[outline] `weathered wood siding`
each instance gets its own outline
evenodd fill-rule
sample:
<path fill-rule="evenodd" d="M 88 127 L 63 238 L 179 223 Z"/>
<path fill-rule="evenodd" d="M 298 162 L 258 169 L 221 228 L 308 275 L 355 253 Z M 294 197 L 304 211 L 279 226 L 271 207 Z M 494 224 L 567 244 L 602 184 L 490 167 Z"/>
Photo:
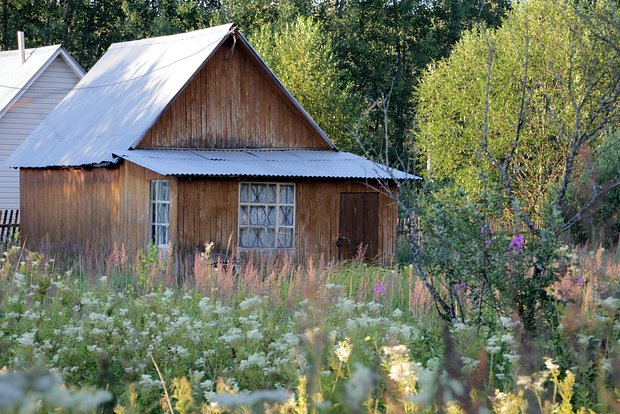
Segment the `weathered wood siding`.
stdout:
<path fill-rule="evenodd" d="M 230 40 L 218 50 L 175 99 L 139 144 L 143 148 L 155 147 L 178 148 L 329 148 L 326 142 L 312 127 L 250 54 L 241 44 L 237 43 L 231 57 L 227 60 L 226 56 L 232 46 L 232 40 Z"/>
<path fill-rule="evenodd" d="M 79 78 L 62 57 L 58 56 L 50 64 L 28 88 L 23 94 L 0 119 L 0 162 L 5 161 L 8 157 L 38 126 L 52 110 L 78 82 Z M 0 209 L 16 209 L 20 207 L 19 182 L 19 174 L 16 169 L 0 168 Z"/>
<path fill-rule="evenodd" d="M 71 251 L 82 250 L 104 254 L 122 243 L 129 254 L 134 255 L 138 250 L 146 247 L 149 241 L 150 179 L 168 179 L 171 183 L 171 219 L 170 228 L 171 242 L 183 252 L 193 252 L 208 242 L 215 242 L 214 252 L 225 254 L 237 248 L 238 206 L 239 179 L 182 178 L 165 177 L 129 162 L 123 162 L 116 168 L 21 170 L 21 179 L 24 186 L 21 197 L 22 205 L 22 236 L 30 247 L 35 249 L 48 242 L 54 247 Z M 344 192 L 365 192 L 374 191 L 379 193 L 379 261 L 390 264 L 396 257 L 397 204 L 380 188 L 373 188 L 363 183 L 335 181 L 292 181 L 296 187 L 295 249 L 288 252 L 298 261 L 305 262 L 310 258 L 330 261 L 338 259 L 337 237 L 339 232 L 340 194 Z"/>
<path fill-rule="evenodd" d="M 150 179 L 171 179 L 171 234 L 176 233 L 176 179 L 165 177 L 131 163 L 123 162 L 120 166 L 112 168 L 70 169 L 20 169 L 20 176 L 23 188 L 21 193 L 22 215 L 21 233 L 28 246 L 35 249 L 49 242 L 54 249 L 62 249 L 94 252 L 99 254 L 109 252 L 115 245 L 119 247 L 123 242 L 127 251 L 132 255 L 148 244 L 150 220 L 149 214 L 150 204 Z"/>
<path fill-rule="evenodd" d="M 327 261 L 338 260 L 338 249 L 336 242 L 339 230 L 340 193 L 345 192 L 379 192 L 379 261 L 383 263 L 391 263 L 396 256 L 397 203 L 380 188 L 373 188 L 365 184 L 352 182 L 303 181 L 295 182 L 296 194 L 295 250 L 289 251 L 297 261 L 304 262 L 311 257 L 316 260 L 322 258 Z M 238 209 L 239 180 L 193 179 L 180 179 L 178 183 L 178 238 L 181 250 L 190 251 L 202 247 L 204 243 L 213 242 L 215 252 L 223 254 L 228 253 L 237 246 Z M 391 190 L 397 192 L 395 185 Z"/>

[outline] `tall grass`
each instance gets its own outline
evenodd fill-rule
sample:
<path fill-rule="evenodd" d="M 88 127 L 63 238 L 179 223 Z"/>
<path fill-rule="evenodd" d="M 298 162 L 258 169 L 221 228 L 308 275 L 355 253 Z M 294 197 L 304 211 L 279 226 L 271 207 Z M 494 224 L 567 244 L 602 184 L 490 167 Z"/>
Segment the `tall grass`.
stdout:
<path fill-rule="evenodd" d="M 67 385 L 96 386 L 113 392 L 117 412 L 170 412 L 170 408 L 160 400 L 165 393 L 174 412 L 209 412 L 266 407 L 287 412 L 477 412 L 486 409 L 496 412 L 577 412 L 578 406 L 605 413 L 617 409 L 620 392 L 620 298 L 618 252 L 584 246 L 565 252 L 570 259 L 560 266 L 562 276 L 552 291 L 562 323 L 544 338 L 529 338 L 516 318 L 498 317 L 494 324 L 479 326 L 472 320 L 447 328 L 436 315 L 429 295 L 409 265 L 384 269 L 359 260 L 341 264 L 309 261 L 299 265 L 285 255 L 265 260 L 255 256 L 243 261 L 212 256 L 208 248 L 194 260 L 192 275 L 176 276 L 168 256 L 153 248 L 130 261 L 121 245 L 106 259 L 79 258 L 62 264 L 41 254 L 12 248 L 4 253 L 0 276 L 0 367 L 26 369 L 42 365 L 63 376 Z M 153 363 L 161 369 L 161 379 Z"/>

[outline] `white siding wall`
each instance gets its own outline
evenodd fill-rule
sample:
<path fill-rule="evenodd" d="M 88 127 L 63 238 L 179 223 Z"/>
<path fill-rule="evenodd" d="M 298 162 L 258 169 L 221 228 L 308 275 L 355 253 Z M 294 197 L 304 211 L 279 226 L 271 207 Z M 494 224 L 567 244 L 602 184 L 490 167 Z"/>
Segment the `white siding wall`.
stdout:
<path fill-rule="evenodd" d="M 26 91 L 0 119 L 0 162 L 2 162 L 27 138 L 49 113 L 79 81 L 78 77 L 61 56 L 58 56 Z M 7 209 L 19 209 L 19 174 L 17 169 L 0 168 L 0 210 Z"/>

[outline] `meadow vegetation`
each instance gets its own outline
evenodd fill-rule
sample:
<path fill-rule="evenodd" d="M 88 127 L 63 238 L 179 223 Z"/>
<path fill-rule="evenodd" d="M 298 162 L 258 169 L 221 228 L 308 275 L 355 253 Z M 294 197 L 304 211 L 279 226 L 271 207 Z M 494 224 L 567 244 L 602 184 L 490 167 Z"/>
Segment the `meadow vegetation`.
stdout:
<path fill-rule="evenodd" d="M 211 262 L 209 253 L 197 257 L 193 282 L 175 283 L 157 250 L 130 265 L 123 253 L 117 251 L 99 272 L 85 272 L 78 261 L 69 269 L 40 254 L 13 247 L 4 252 L 0 277 L 0 368 L 0 412 L 95 412 L 139 413 L 148 412 L 385 412 L 560 412 L 611 412 L 618 409 L 620 394 L 620 264 L 620 252 L 587 246 L 575 249 L 561 246 L 555 269 L 557 280 L 547 292 L 558 316 L 556 325 L 538 319 L 545 329 L 526 330 L 516 310 L 508 305 L 484 306 L 481 317 L 476 303 L 468 299 L 472 292 L 466 283 L 436 285 L 444 293 L 461 297 L 457 323 L 447 325 L 434 309 L 436 305 L 410 265 L 384 269 L 358 261 L 340 265 L 309 262 L 301 267 L 284 258 L 259 266 L 250 261 L 236 268 Z M 493 240 L 502 246 L 506 266 L 514 266 L 516 252 L 511 237 Z"/>

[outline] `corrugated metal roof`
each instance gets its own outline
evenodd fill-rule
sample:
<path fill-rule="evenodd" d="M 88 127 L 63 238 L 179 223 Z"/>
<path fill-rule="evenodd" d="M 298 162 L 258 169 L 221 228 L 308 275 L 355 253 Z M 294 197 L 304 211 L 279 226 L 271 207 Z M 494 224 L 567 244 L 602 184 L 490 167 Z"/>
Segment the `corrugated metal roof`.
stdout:
<path fill-rule="evenodd" d="M 113 44 L 103 56 L 47 118 L 4 164 L 9 167 L 38 168 L 57 166 L 77 166 L 97 164 L 114 161 L 113 154 L 135 147 L 173 99 L 230 34 L 234 24 L 226 24 L 197 31 L 174 35 Z M 238 39 L 246 45 L 303 115 L 332 148 L 333 144 L 269 69 L 243 37 L 239 34 Z"/>
<path fill-rule="evenodd" d="M 4 51 L 0 53 L 0 116 L 2 116 L 27 88 L 58 55 L 62 54 L 65 59 L 72 67 L 80 78 L 84 75 L 83 71 L 64 49 L 61 45 L 55 45 L 37 48 L 26 49 L 25 52 L 26 61 L 22 64 L 19 50 Z"/>
<path fill-rule="evenodd" d="M 332 178 L 379 179 L 394 179 L 403 180 L 420 178 L 396 169 L 392 169 L 359 156 L 350 153 L 325 150 L 301 150 L 297 149 L 277 150 L 258 150 L 254 149 L 236 150 L 173 150 L 139 149 L 122 152 L 116 155 L 131 162 L 163 175 L 178 176 L 230 176 Z"/>
<path fill-rule="evenodd" d="M 112 153 L 129 149 L 146 133 L 166 107 L 203 64 L 228 36 L 233 25 L 226 24 L 192 32 L 174 35 L 113 44 L 97 63 L 33 133 L 6 162 L 8 166 L 19 167 L 78 166 L 113 161 Z"/>

